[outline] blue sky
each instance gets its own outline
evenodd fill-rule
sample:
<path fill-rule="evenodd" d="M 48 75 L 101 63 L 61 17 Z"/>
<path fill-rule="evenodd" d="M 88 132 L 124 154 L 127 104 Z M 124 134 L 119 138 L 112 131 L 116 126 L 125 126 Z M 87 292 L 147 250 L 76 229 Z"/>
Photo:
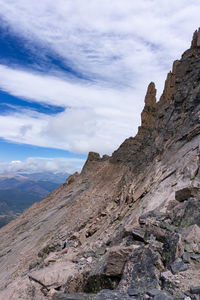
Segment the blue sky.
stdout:
<path fill-rule="evenodd" d="M 0 159 L 0 172 L 16 172 L 23 169 L 28 172 L 45 170 L 73 172 L 81 169 L 89 151 L 111 154 L 127 137 L 135 135 L 140 124 L 140 116 L 147 86 L 150 81 L 154 81 L 158 91 L 158 99 L 162 90 L 167 73 L 171 68 L 173 60 L 179 58 L 184 50 L 189 48 L 193 31 L 200 26 L 199 19 L 200 1 L 170 0 L 143 0 L 137 3 L 130 0 L 96 0 L 92 1 L 70 0 L 42 0 L 38 2 L 27 0 L 18 0 L 8 1 L 0 0 Z"/>

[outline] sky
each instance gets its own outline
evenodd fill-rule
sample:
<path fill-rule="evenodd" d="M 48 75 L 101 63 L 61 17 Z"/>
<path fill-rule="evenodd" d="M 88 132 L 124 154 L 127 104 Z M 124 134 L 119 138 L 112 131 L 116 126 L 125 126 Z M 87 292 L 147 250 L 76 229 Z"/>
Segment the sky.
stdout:
<path fill-rule="evenodd" d="M 144 98 L 149 82 L 154 81 L 157 88 L 157 101 L 162 92 L 165 80 L 174 60 L 180 58 L 182 53 L 190 47 L 193 32 L 200 26 L 199 16 L 200 0 L 142 0 L 138 1 L 128 0 L 42 0 L 38 1 L 24 0 L 0 0 L 0 163 L 0 172 L 37 172 L 41 171 L 68 172 L 80 171 L 89 151 L 93 151 L 110 155 L 128 137 L 135 135 L 140 124 L 140 115 L 144 105 Z"/>

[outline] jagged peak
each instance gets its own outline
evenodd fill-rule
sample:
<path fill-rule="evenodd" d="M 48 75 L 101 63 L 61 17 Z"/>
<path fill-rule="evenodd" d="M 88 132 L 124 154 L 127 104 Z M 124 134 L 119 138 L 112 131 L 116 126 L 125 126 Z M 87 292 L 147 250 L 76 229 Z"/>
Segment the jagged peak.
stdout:
<path fill-rule="evenodd" d="M 89 152 L 88 155 L 87 159 L 83 167 L 81 174 L 85 173 L 85 172 L 89 173 L 87 172 L 92 172 L 94 167 L 97 171 L 98 166 L 102 165 L 98 163 L 102 162 L 109 161 L 110 157 L 111 156 L 106 155 L 106 154 L 101 157 L 99 153 L 95 152 Z"/>
<path fill-rule="evenodd" d="M 142 128 L 151 128 L 153 124 L 155 118 L 156 104 L 156 93 L 157 91 L 155 87 L 155 83 L 154 82 L 150 82 L 150 83 L 148 86 L 145 98 L 145 106 L 141 114 L 141 122 Z"/>
<path fill-rule="evenodd" d="M 89 152 L 88 157 L 87 161 L 88 160 L 89 161 L 99 161 L 101 158 L 99 153 L 95 152 Z"/>
<path fill-rule="evenodd" d="M 193 48 L 200 47 L 200 28 L 199 28 L 194 32 L 193 37 L 191 44 L 191 48 Z"/>
<path fill-rule="evenodd" d="M 99 153 L 95 152 L 89 152 L 88 155 L 87 161 L 104 161 L 109 159 L 110 157 L 110 156 L 105 154 L 101 157 Z"/>
<path fill-rule="evenodd" d="M 156 104 L 156 93 L 157 91 L 155 87 L 155 83 L 154 82 L 150 82 L 150 84 L 148 86 L 145 98 L 145 105 L 147 105 L 151 107 L 153 106 L 153 108 Z"/>
<path fill-rule="evenodd" d="M 164 89 L 159 102 L 161 103 L 165 102 L 165 104 L 169 105 L 173 99 L 173 96 L 175 92 L 176 80 L 177 67 L 180 63 L 180 60 L 175 60 L 173 63 L 172 70 L 167 75 L 167 77 L 165 81 Z"/>

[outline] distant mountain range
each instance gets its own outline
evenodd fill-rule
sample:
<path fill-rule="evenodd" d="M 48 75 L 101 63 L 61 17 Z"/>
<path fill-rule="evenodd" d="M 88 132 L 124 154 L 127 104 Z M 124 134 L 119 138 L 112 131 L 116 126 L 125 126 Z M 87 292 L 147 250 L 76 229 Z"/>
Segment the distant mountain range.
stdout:
<path fill-rule="evenodd" d="M 0 174 L 0 228 L 22 213 L 23 211 L 34 203 L 42 199 L 49 193 L 65 182 L 67 178 L 70 174 L 66 173 L 59 173 L 55 174 L 50 172 L 40 172 L 42 173 L 22 174 Z"/>

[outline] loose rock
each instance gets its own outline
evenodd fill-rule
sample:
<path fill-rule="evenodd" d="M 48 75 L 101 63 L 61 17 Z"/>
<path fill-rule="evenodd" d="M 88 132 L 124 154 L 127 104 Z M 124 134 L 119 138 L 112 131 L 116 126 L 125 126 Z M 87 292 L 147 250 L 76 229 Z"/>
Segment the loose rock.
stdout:
<path fill-rule="evenodd" d="M 173 274 L 177 274 L 176 273 L 184 271 L 188 269 L 188 265 L 185 264 L 181 258 L 179 258 L 175 260 L 171 265 L 171 269 Z"/>
<path fill-rule="evenodd" d="M 193 294 L 200 294 L 200 286 L 191 286 L 190 288 L 190 292 Z"/>
<path fill-rule="evenodd" d="M 172 295 L 165 291 L 160 291 L 160 293 L 156 295 L 155 294 L 154 300 L 175 300 L 175 299 Z"/>

